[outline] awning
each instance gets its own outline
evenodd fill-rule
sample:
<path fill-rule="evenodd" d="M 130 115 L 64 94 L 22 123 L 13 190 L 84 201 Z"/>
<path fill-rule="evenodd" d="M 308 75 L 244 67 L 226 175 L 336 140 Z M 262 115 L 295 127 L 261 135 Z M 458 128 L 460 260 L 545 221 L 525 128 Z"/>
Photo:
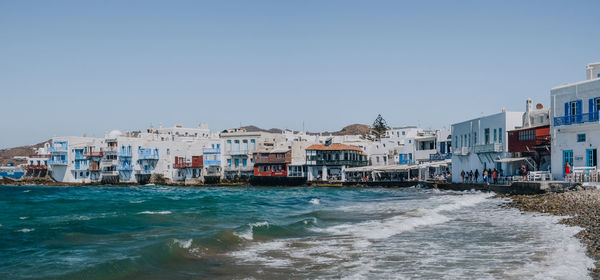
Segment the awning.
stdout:
<path fill-rule="evenodd" d="M 515 162 L 522 161 L 526 161 L 529 159 L 526 157 L 519 157 L 517 158 L 506 158 L 495 160 L 495 162 L 505 163 L 508 162 Z"/>

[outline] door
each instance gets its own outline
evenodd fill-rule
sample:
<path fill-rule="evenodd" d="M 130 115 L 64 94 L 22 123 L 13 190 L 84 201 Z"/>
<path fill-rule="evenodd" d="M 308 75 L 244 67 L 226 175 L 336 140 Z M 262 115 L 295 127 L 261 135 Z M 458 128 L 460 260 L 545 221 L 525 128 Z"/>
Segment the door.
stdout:
<path fill-rule="evenodd" d="M 563 175 L 565 175 L 565 167 L 566 163 L 569 163 L 572 169 L 573 167 L 573 150 L 564 150 L 563 153 L 563 166 L 562 164 Z"/>
<path fill-rule="evenodd" d="M 586 166 L 590 167 L 594 167 L 597 166 L 597 149 L 587 149 L 586 152 Z"/>

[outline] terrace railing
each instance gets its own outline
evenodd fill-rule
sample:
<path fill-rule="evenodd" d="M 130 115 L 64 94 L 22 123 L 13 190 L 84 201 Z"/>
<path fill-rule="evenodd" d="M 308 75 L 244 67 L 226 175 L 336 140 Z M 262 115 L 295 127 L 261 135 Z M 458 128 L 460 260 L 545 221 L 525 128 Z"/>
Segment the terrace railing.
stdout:
<path fill-rule="evenodd" d="M 573 115 L 557 117 L 554 117 L 554 126 L 570 125 L 594 122 L 598 122 L 600 119 L 600 111 L 596 111 L 598 112 L 593 112 L 589 113 Z"/>

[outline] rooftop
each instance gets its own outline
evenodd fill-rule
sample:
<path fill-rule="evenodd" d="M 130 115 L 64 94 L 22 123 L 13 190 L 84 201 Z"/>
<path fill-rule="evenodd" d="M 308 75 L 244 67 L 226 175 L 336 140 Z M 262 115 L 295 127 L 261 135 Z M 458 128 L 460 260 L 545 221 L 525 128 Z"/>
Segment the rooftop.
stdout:
<path fill-rule="evenodd" d="M 362 149 L 356 146 L 342 144 L 338 143 L 337 143 L 332 144 L 327 146 L 322 144 L 315 144 L 310 146 L 305 150 L 353 150 L 358 151 L 362 153 Z"/>

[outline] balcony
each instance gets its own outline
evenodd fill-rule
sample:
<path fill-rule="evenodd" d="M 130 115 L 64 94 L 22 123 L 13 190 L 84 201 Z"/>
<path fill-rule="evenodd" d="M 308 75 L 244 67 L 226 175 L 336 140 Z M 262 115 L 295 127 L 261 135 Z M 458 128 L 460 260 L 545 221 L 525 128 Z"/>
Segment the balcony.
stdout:
<path fill-rule="evenodd" d="M 449 159 L 451 159 L 452 155 L 451 153 L 443 154 L 435 153 L 437 154 L 434 154 L 430 155 L 430 161 L 439 161 Z"/>
<path fill-rule="evenodd" d="M 467 156 L 470 152 L 469 147 L 460 147 L 453 149 L 452 155 L 463 156 Z"/>
<path fill-rule="evenodd" d="M 84 171 L 89 169 L 89 165 L 75 165 L 73 169 L 75 171 Z"/>
<path fill-rule="evenodd" d="M 138 158 L 141 160 L 158 160 L 159 158 L 158 152 L 147 149 L 145 150 L 139 150 L 138 153 Z"/>
<path fill-rule="evenodd" d="M 478 145 L 474 146 L 474 153 L 478 153 L 476 154 L 483 153 L 488 153 L 503 152 L 503 145 L 500 143 L 490 143 L 492 144 L 488 144 Z"/>
<path fill-rule="evenodd" d="M 104 153 L 117 153 L 118 148 L 115 146 L 107 146 L 109 147 L 104 147 L 103 150 Z"/>
<path fill-rule="evenodd" d="M 63 152 L 68 152 L 68 148 L 67 145 L 56 145 L 58 146 L 53 146 L 48 148 L 48 152 L 52 153 Z"/>
<path fill-rule="evenodd" d="M 87 151 L 89 152 L 84 153 L 84 156 L 89 158 L 90 157 L 103 157 L 104 155 L 103 151 L 97 152 Z"/>
<path fill-rule="evenodd" d="M 105 176 L 119 176 L 119 172 L 116 170 L 104 170 L 103 172 L 102 170 L 102 175 Z"/>
<path fill-rule="evenodd" d="M 600 111 L 589 113 L 574 115 L 564 116 L 558 117 L 554 117 L 554 126 L 570 125 L 574 124 L 591 123 L 595 123 L 599 122 L 600 118 Z"/>
<path fill-rule="evenodd" d="M 173 166 L 174 169 L 181 169 L 185 168 L 192 167 L 192 163 L 190 162 L 177 162 L 179 163 L 174 163 Z"/>
<path fill-rule="evenodd" d="M 246 155 L 250 152 L 247 150 L 243 149 L 241 150 L 234 150 L 229 152 L 230 155 Z"/>
<path fill-rule="evenodd" d="M 136 173 L 142 175 L 150 175 L 152 174 L 152 170 L 136 170 Z"/>
<path fill-rule="evenodd" d="M 221 153 L 221 149 L 219 148 L 203 148 L 203 154 L 219 154 Z"/>
<path fill-rule="evenodd" d="M 132 157 L 132 153 L 131 150 L 119 150 L 118 155 L 118 157 L 128 158 Z"/>
<path fill-rule="evenodd" d="M 206 166 L 219 166 L 221 165 L 221 161 L 219 160 L 204 160 L 203 165 Z"/>
<path fill-rule="evenodd" d="M 51 159 L 49 160 L 48 161 L 48 165 L 67 165 L 68 163 L 68 162 L 65 158 L 64 160 L 62 159 Z"/>
<path fill-rule="evenodd" d="M 51 155 L 49 154 L 37 154 L 33 155 L 29 155 L 28 157 L 32 159 L 46 159 L 51 157 Z"/>
<path fill-rule="evenodd" d="M 25 168 L 27 170 L 47 170 L 47 165 L 26 165 Z"/>
<path fill-rule="evenodd" d="M 117 170 L 120 171 L 130 171 L 134 169 L 130 166 L 132 165 L 126 164 L 120 164 L 117 166 Z"/>

